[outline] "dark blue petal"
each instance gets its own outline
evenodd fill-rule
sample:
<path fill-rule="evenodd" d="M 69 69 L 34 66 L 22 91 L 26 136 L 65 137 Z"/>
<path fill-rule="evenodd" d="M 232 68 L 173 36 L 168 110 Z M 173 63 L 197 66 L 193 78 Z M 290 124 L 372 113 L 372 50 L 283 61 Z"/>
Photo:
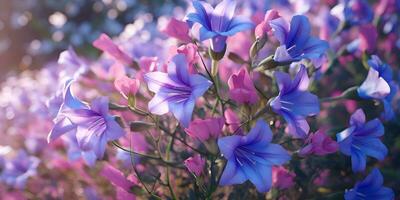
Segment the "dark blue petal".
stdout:
<path fill-rule="evenodd" d="M 226 186 L 224 185 L 240 184 L 246 181 L 247 180 L 246 176 L 243 172 L 237 165 L 236 160 L 229 160 L 228 159 L 227 164 L 221 176 L 221 178 L 219 184 L 219 185 Z"/>
<path fill-rule="evenodd" d="M 361 150 L 355 149 L 353 147 L 351 155 L 352 169 L 355 172 L 364 171 L 366 167 L 366 157 L 364 153 Z"/>

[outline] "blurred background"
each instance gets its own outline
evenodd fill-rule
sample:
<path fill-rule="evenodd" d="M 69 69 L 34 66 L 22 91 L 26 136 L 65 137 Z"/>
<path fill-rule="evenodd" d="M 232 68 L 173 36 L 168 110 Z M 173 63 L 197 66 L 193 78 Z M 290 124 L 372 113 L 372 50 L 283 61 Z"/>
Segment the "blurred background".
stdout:
<path fill-rule="evenodd" d="M 6 78 L 10 73 L 14 74 L 26 69 L 31 69 L 40 68 L 50 61 L 57 59 L 59 53 L 67 48 L 71 44 L 81 56 L 95 57 L 98 52 L 91 46 L 91 42 L 95 39 L 103 32 L 112 37 L 121 33 L 126 25 L 134 22 L 139 16 L 150 21 L 161 16 L 170 13 L 175 9 L 180 9 L 176 6 L 185 6 L 185 0 L 71 0 L 0 0 L 0 82 Z"/>

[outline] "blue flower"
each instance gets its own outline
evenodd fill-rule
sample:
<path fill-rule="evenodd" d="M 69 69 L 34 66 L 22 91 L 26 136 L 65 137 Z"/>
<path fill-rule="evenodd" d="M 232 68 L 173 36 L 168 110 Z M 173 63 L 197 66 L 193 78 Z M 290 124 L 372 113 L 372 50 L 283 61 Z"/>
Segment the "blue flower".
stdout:
<path fill-rule="evenodd" d="M 196 99 L 200 97 L 207 91 L 211 84 L 209 80 L 198 74 L 193 75 L 189 74 L 187 60 L 183 54 L 175 55 L 168 66 L 168 73 L 160 72 L 151 72 L 146 74 L 144 78 L 148 85 L 149 90 L 156 93 L 148 105 L 150 113 L 161 115 L 168 113 L 170 111 L 174 114 L 175 118 L 185 127 L 189 126 L 194 108 Z"/>
<path fill-rule="evenodd" d="M 394 97 L 398 90 L 398 86 L 393 79 L 393 75 L 391 67 L 387 64 L 382 62 L 377 55 L 372 55 L 371 59 L 367 61 L 370 67 L 368 75 L 365 80 L 357 90 L 360 97 L 366 99 L 376 99 L 381 100 L 384 106 L 384 111 L 381 116 L 386 120 L 390 120 L 394 118 L 394 112 L 391 103 Z"/>
<path fill-rule="evenodd" d="M 335 6 L 331 11 L 331 13 L 339 18 L 340 20 L 345 22 L 351 25 L 357 25 L 370 23 L 373 19 L 374 14 L 372 9 L 369 5 L 367 1 L 363 0 L 341 0 L 340 3 Z"/>
<path fill-rule="evenodd" d="M 280 145 L 271 143 L 272 137 L 272 133 L 268 125 L 263 120 L 259 120 L 249 133 L 243 137 L 238 135 L 223 137 L 218 140 L 218 146 L 223 156 L 227 159 L 227 163 L 220 180 L 219 184 L 223 186 L 225 185 L 240 184 L 248 180 L 254 184 L 259 192 L 266 192 L 270 189 L 272 182 L 272 165 L 281 165 L 291 159 L 290 156 L 286 150 Z"/>
<path fill-rule="evenodd" d="M 374 168 L 370 174 L 362 181 L 356 183 L 355 187 L 351 189 L 346 191 L 344 196 L 345 200 L 365 200 L 369 199 L 378 200 L 393 200 L 394 198 L 394 193 L 392 189 L 387 187 L 382 186 L 383 184 L 383 179 L 382 175 L 378 169 Z"/>
<path fill-rule="evenodd" d="M 299 71 L 296 75 L 292 81 L 289 74 L 281 72 L 275 72 L 274 76 L 275 76 L 279 89 L 279 95 L 272 100 L 270 104 L 273 111 L 282 116 L 287 121 L 288 125 L 289 133 L 297 138 L 306 138 L 309 131 L 309 126 L 305 118 L 308 116 L 312 116 L 318 114 L 320 109 L 318 97 L 314 95 L 307 91 L 309 83 L 309 78 L 307 74 L 307 71 L 304 65 L 301 65 Z"/>
<path fill-rule="evenodd" d="M 193 13 L 188 14 L 188 22 L 193 23 L 198 23 L 201 25 L 200 32 L 200 40 L 203 41 L 207 39 L 212 39 L 211 46 L 212 50 L 216 52 L 222 52 L 226 46 L 226 38 L 244 30 L 253 28 L 253 24 L 249 21 L 240 17 L 234 17 L 234 14 L 236 6 L 236 1 L 230 0 L 224 0 L 216 6 L 215 9 L 212 6 L 205 2 L 194 1 L 193 5 L 196 11 Z"/>
<path fill-rule="evenodd" d="M 346 155 L 351 156 L 352 168 L 353 171 L 356 172 L 365 170 L 366 164 L 366 157 L 367 155 L 375 158 L 379 160 L 383 160 L 387 154 L 388 151 L 385 145 L 381 142 L 379 138 L 384 134 L 384 128 L 382 124 L 378 119 L 374 119 L 370 121 L 366 122 L 365 115 L 362 109 L 358 109 L 351 117 L 350 122 L 350 127 L 344 130 L 336 135 L 339 146 L 340 151 Z"/>
<path fill-rule="evenodd" d="M 274 60 L 278 62 L 289 62 L 298 61 L 302 59 L 316 59 L 321 57 L 325 52 L 329 46 L 327 42 L 316 38 L 310 35 L 311 30 L 311 26 L 307 17 L 302 15 L 298 15 L 293 17 L 290 23 L 290 30 L 288 24 L 283 18 L 279 18 L 275 19 L 270 22 L 270 26 L 271 26 L 274 34 L 280 43 L 280 45 L 275 52 Z"/>

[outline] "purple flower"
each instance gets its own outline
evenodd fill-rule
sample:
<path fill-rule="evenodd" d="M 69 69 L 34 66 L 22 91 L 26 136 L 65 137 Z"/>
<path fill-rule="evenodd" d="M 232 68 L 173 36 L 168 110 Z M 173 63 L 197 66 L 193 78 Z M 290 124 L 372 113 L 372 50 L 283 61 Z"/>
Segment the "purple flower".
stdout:
<path fill-rule="evenodd" d="M 379 137 L 384 134 L 384 128 L 382 124 L 378 119 L 374 119 L 370 121 L 366 122 L 365 115 L 362 109 L 358 109 L 351 117 L 350 122 L 350 127 L 341 132 L 336 135 L 339 148 L 342 153 L 351 157 L 352 164 L 352 168 L 354 172 L 361 171 L 365 170 L 366 164 L 366 157 L 367 155 L 375 158 L 379 160 L 383 160 L 387 154 L 388 151 L 385 145 L 380 141 Z"/>
<path fill-rule="evenodd" d="M 383 179 L 382 175 L 378 169 L 374 168 L 370 174 L 362 181 L 356 183 L 355 187 L 346 191 L 344 196 L 345 200 L 359 200 L 366 199 L 387 200 L 393 200 L 394 198 L 394 193 L 392 189 L 387 187 L 382 186 L 383 184 Z"/>
<path fill-rule="evenodd" d="M 190 157 L 184 161 L 184 163 L 187 168 L 190 172 L 194 174 L 198 177 L 203 173 L 205 164 L 206 164 L 206 160 L 205 159 L 200 156 L 202 155 L 197 154 L 191 157 Z"/>
<path fill-rule="evenodd" d="M 308 154 L 313 154 L 321 156 L 332 153 L 336 152 L 338 149 L 338 145 L 336 141 L 332 140 L 329 136 L 325 134 L 325 131 L 321 130 L 319 130 L 313 134 L 310 134 L 306 141 L 307 145 L 300 150 L 299 153 L 302 157 Z"/>
<path fill-rule="evenodd" d="M 305 118 L 308 116 L 316 115 L 320 111 L 318 97 L 314 95 L 307 91 L 309 83 L 309 79 L 305 66 L 301 65 L 300 69 L 293 80 L 291 80 L 290 75 L 286 73 L 280 72 L 275 72 L 274 77 L 275 75 L 279 90 L 279 95 L 272 100 L 270 104 L 273 111 L 282 116 L 287 121 L 288 125 L 289 133 L 297 138 L 305 138 L 309 131 L 309 126 Z"/>
<path fill-rule="evenodd" d="M 249 179 L 256 187 L 259 192 L 267 192 L 270 188 L 272 184 L 272 165 L 281 165 L 291 159 L 290 156 L 286 150 L 280 145 L 271 143 L 272 137 L 272 133 L 268 125 L 263 120 L 259 120 L 249 133 L 244 136 L 229 136 L 221 138 L 218 141 L 219 148 L 223 155 L 227 160 L 227 164 L 224 170 L 219 184 L 224 186 L 225 185 L 240 184 Z"/>
<path fill-rule="evenodd" d="M 62 98 L 62 102 L 59 106 L 59 110 L 55 119 L 54 120 L 55 125 L 53 127 L 48 136 L 47 140 L 49 143 L 53 141 L 62 135 L 71 131 L 75 131 L 76 127 L 65 115 L 64 112 L 68 110 L 85 108 L 87 106 L 86 105 L 74 96 L 71 90 L 71 87 L 74 81 L 72 80 L 68 80 L 65 84 L 63 90 L 61 100 Z"/>
<path fill-rule="evenodd" d="M 0 180 L 9 185 L 13 187 L 18 189 L 22 189 L 24 188 L 29 177 L 33 176 L 36 174 L 36 170 L 40 162 L 38 158 L 33 156 L 29 156 L 24 150 L 20 150 L 17 155 L 13 160 L 9 161 L 7 161 L 2 173 L 0 177 Z"/>
<path fill-rule="evenodd" d="M 278 62 L 289 62 L 298 61 L 302 59 L 316 59 L 321 57 L 325 52 L 329 46 L 327 42 L 316 38 L 310 35 L 311 31 L 311 26 L 307 17 L 302 15 L 298 15 L 293 17 L 290 23 L 290 30 L 288 24 L 283 18 L 279 18 L 275 19 L 270 22 L 270 26 L 271 26 L 274 34 L 280 43 L 280 46 L 275 50 L 274 60 Z"/>
<path fill-rule="evenodd" d="M 100 97 L 93 100 L 90 106 L 91 107 L 87 107 L 78 109 L 68 110 L 64 112 L 66 117 L 76 126 L 76 136 L 79 146 L 82 151 L 89 151 L 93 150 L 97 158 L 102 158 L 104 154 L 107 142 L 113 140 L 115 140 L 125 135 L 124 131 L 115 120 L 115 117 L 108 114 L 109 108 L 109 102 L 108 98 L 104 97 Z"/>
<path fill-rule="evenodd" d="M 201 25 L 200 32 L 200 40 L 203 41 L 207 39 L 212 39 L 211 46 L 212 50 L 216 52 L 222 52 L 226 46 L 226 41 L 227 37 L 247 29 L 251 29 L 254 25 L 252 23 L 240 17 L 234 17 L 234 14 L 236 6 L 236 1 L 232 0 L 224 0 L 214 8 L 209 4 L 205 2 L 193 1 L 193 5 L 196 11 L 193 13 L 188 14 L 188 22 L 193 23 L 198 23 Z"/>
<path fill-rule="evenodd" d="M 372 55 L 371 59 L 367 62 L 370 67 L 368 75 L 365 80 L 357 90 L 360 97 L 366 99 L 377 99 L 382 101 L 384 106 L 384 111 L 382 116 L 385 120 L 389 120 L 394 118 L 394 112 L 391 103 L 394 97 L 398 90 L 398 86 L 393 79 L 393 75 L 391 67 L 387 64 L 382 62 L 377 55 Z"/>
<path fill-rule="evenodd" d="M 160 72 L 151 72 L 146 74 L 144 78 L 148 85 L 149 90 L 156 93 L 148 105 L 150 113 L 161 115 L 168 113 L 170 111 L 174 114 L 175 118 L 185 127 L 189 126 L 194 108 L 196 99 L 202 96 L 207 90 L 211 84 L 211 82 L 199 74 L 192 75 L 188 73 L 188 64 L 184 55 L 180 54 L 174 56 L 168 66 L 168 73 Z"/>

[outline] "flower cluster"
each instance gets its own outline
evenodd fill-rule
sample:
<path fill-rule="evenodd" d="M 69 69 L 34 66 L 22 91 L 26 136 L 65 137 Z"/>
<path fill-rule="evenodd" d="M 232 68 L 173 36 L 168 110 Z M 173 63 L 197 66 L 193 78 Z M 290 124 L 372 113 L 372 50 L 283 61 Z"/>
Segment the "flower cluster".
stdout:
<path fill-rule="evenodd" d="M 381 1 L 375 5 L 363 0 L 323 1 L 279 1 L 269 4 L 254 0 L 222 0 L 216 4 L 200 1 L 192 1 L 185 12 L 147 22 L 159 25 L 156 30 L 147 30 L 145 26 L 133 32 L 128 28 L 114 39 L 103 33 L 91 44 L 103 54 L 95 60 L 77 54 L 72 47 L 62 52 L 57 61 L 37 71 L 29 71 L 5 81 L 0 91 L 0 110 L 5 114 L 0 116 L 0 129 L 6 136 L 0 147 L 0 196 L 12 199 L 48 198 L 123 199 L 285 199 L 394 199 L 399 190 L 397 168 L 400 139 L 396 131 L 400 131 L 398 85 L 400 3 L 394 0 Z"/>

